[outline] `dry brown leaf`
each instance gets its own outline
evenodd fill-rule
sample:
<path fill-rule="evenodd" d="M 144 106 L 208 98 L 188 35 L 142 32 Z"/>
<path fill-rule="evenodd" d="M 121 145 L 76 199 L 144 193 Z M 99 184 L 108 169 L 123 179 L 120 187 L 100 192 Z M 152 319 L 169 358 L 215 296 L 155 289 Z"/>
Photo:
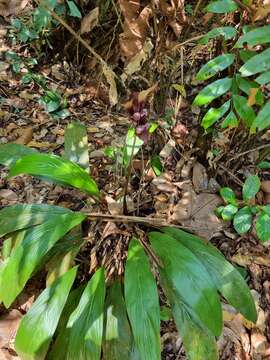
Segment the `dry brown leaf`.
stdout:
<path fill-rule="evenodd" d="M 0 3 L 0 15 L 5 17 L 6 16 L 12 15 L 16 15 L 16 16 L 24 9 L 27 4 L 29 0 L 1 0 Z"/>
<path fill-rule="evenodd" d="M 22 315 L 20 311 L 13 309 L 7 314 L 1 316 L 0 319 L 0 347 L 9 347 L 11 342 L 14 340 Z"/>
<path fill-rule="evenodd" d="M 187 182 L 182 184 L 182 198 L 174 208 L 173 214 L 171 216 L 171 220 L 176 223 L 180 224 L 185 227 L 192 229 L 196 234 L 210 240 L 214 234 L 228 227 L 228 224 L 218 218 L 215 214 L 215 209 L 223 203 L 220 197 L 214 194 L 204 193 L 197 195 L 194 190 L 192 184 L 189 182 Z"/>
<path fill-rule="evenodd" d="M 256 11 L 253 16 L 253 21 L 258 21 L 263 19 L 269 15 L 270 11 L 270 3 L 269 5 L 265 5 L 260 7 L 256 9 Z"/>
<path fill-rule="evenodd" d="M 18 197 L 16 193 L 10 189 L 1 189 L 0 192 L 0 198 L 2 198 L 9 201 L 10 202 L 14 202 L 18 201 Z"/>
<path fill-rule="evenodd" d="M 98 24 L 99 20 L 99 7 L 97 7 L 92 10 L 82 19 L 80 31 L 81 34 L 84 34 L 89 32 Z"/>
<path fill-rule="evenodd" d="M 160 10 L 167 19 L 169 24 L 173 30 L 177 38 L 178 37 L 179 37 L 182 31 L 183 25 L 186 20 L 185 13 L 184 4 L 185 0 L 172 0 L 168 1 L 164 0 L 155 0 L 156 6 L 158 6 Z"/>
<path fill-rule="evenodd" d="M 244 267 L 248 266 L 254 263 L 259 265 L 266 266 L 270 267 L 270 261 L 269 257 L 265 255 L 265 256 L 262 255 L 260 256 L 248 254 L 237 254 L 233 256 L 231 260 L 237 264 Z"/>
<path fill-rule="evenodd" d="M 196 162 L 193 167 L 193 175 L 192 179 L 195 191 L 198 192 L 206 191 L 208 188 L 208 176 L 206 170 L 204 166 L 198 162 Z"/>

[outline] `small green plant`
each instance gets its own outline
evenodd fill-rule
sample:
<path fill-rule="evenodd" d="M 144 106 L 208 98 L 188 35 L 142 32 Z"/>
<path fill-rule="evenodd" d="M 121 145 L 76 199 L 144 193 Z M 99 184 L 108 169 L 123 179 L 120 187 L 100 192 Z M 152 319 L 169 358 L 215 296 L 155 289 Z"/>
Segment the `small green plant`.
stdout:
<path fill-rule="evenodd" d="M 263 206 L 259 205 L 254 205 L 255 196 L 259 192 L 261 184 L 259 177 L 256 175 L 251 175 L 246 180 L 243 186 L 242 193 L 242 200 L 237 199 L 233 190 L 229 187 L 225 187 L 220 190 L 220 194 L 226 204 L 216 209 L 217 214 L 225 221 L 233 221 L 233 225 L 238 234 L 246 234 L 252 227 L 255 222 L 255 227 L 258 238 L 263 242 L 270 240 L 270 206 L 268 205 Z"/>
<path fill-rule="evenodd" d="M 222 27 L 213 29 L 199 41 L 205 45 L 210 39 L 217 38 L 222 38 L 224 53 L 211 60 L 201 68 L 196 77 L 197 81 L 206 81 L 214 77 L 218 76 L 218 78 L 202 89 L 198 94 L 194 100 L 193 105 L 207 107 L 217 99 L 221 99 L 221 106 L 209 108 L 202 120 L 201 125 L 207 132 L 220 121 L 219 125 L 220 129 L 237 127 L 240 122 L 253 134 L 270 127 L 270 102 L 265 102 L 264 85 L 270 82 L 270 50 L 269 46 L 270 40 L 270 25 L 257 27 L 253 26 L 245 26 L 238 31 L 232 27 Z M 239 8 L 238 4 L 231 0 L 224 1 L 212 1 L 205 10 L 215 13 L 226 13 L 235 11 Z"/>
<path fill-rule="evenodd" d="M 122 274 L 108 273 L 103 267 L 95 266 L 95 270 L 87 280 L 80 276 L 75 280 L 79 265 L 75 266 L 75 258 L 87 241 L 82 233 L 82 225 L 91 222 L 91 213 L 75 212 L 65 208 L 47 204 L 17 204 L 0 210 L 0 235 L 2 241 L 0 272 L 0 301 L 7 309 L 23 290 L 28 280 L 39 271 L 47 272 L 46 288 L 38 297 L 21 322 L 15 340 L 15 349 L 22 360 L 64 359 L 81 360 L 110 360 L 129 359 L 156 360 L 161 359 L 160 318 L 164 318 L 164 305 L 160 309 L 157 282 L 161 285 L 167 298 L 165 318 L 172 315 L 182 338 L 189 359 L 194 360 L 200 359 L 217 360 L 218 356 L 215 337 L 220 335 L 222 330 L 222 310 L 219 294 L 251 321 L 256 322 L 256 309 L 248 287 L 242 276 L 215 247 L 192 234 L 170 227 L 148 232 L 143 240 L 136 232 L 136 228 L 131 229 L 130 240 L 126 248 L 127 256 Z M 17 144 L 0 144 L 0 164 L 9 167 L 9 177 L 26 174 L 64 186 L 70 186 L 87 193 L 97 204 L 101 196 L 96 183 L 89 174 L 88 149 L 86 130 L 82 124 L 72 123 L 66 128 L 64 157 L 48 154 L 42 154 L 33 149 Z"/>

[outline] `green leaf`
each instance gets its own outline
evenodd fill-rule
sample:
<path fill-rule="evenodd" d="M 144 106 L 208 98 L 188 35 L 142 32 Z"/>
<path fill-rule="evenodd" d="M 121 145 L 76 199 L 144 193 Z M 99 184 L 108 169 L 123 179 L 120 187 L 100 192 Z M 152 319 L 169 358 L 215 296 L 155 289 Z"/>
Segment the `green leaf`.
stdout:
<path fill-rule="evenodd" d="M 263 169 L 270 169 L 270 162 L 268 161 L 264 161 L 260 162 L 257 166 L 258 168 Z"/>
<path fill-rule="evenodd" d="M 211 60 L 202 67 L 198 73 L 196 77 L 197 80 L 199 80 L 203 81 L 208 79 L 227 68 L 233 63 L 235 59 L 235 55 L 233 54 L 225 54 L 217 57 Z"/>
<path fill-rule="evenodd" d="M 221 216 L 223 220 L 228 221 L 232 220 L 234 216 L 237 212 L 238 211 L 238 207 L 234 205 L 230 204 L 226 206 L 225 206 L 222 212 Z"/>
<path fill-rule="evenodd" d="M 81 12 L 80 11 L 77 6 L 74 2 L 75 1 L 69 0 L 67 0 L 67 3 L 69 8 L 70 16 L 76 17 L 78 18 L 82 18 Z"/>
<path fill-rule="evenodd" d="M 126 311 L 126 307 L 122 292 L 121 282 L 117 280 L 118 281 L 114 281 L 107 291 L 106 302 L 105 306 L 106 310 L 106 319 L 105 337 L 103 347 L 103 355 L 104 359 L 111 360 L 125 360 L 130 358 L 130 354 L 132 345 L 132 338 L 131 331 Z"/>
<path fill-rule="evenodd" d="M 270 69 L 270 47 L 259 54 L 253 57 L 244 64 L 239 70 L 244 77 L 250 76 L 261 72 L 264 72 Z"/>
<path fill-rule="evenodd" d="M 255 80 L 258 84 L 263 85 L 265 85 L 269 83 L 270 81 L 270 71 L 268 71 L 258 76 Z"/>
<path fill-rule="evenodd" d="M 223 199 L 226 203 L 228 203 L 232 204 L 236 206 L 238 205 L 238 200 L 237 202 L 236 196 L 234 192 L 231 188 L 227 187 L 224 187 L 220 189 L 220 194 Z"/>
<path fill-rule="evenodd" d="M 60 239 L 70 230 L 84 220 L 85 216 L 79 213 L 70 213 L 72 214 L 56 215 L 51 214 L 51 218 L 39 225 L 33 227 L 26 230 L 24 238 L 13 250 L 10 256 L 5 263 L 1 278 L 0 287 L 0 298 L 6 307 L 10 306 L 17 296 L 23 289 L 26 283 L 33 273 L 35 269 L 39 266 L 43 258 L 55 244 Z"/>
<path fill-rule="evenodd" d="M 265 44 L 270 42 L 270 25 L 265 25 L 267 26 L 259 27 L 255 28 L 255 29 L 248 32 L 240 37 L 234 46 L 235 48 L 239 48 L 244 47 L 244 45 L 254 46 L 259 45 Z"/>
<path fill-rule="evenodd" d="M 244 63 L 246 62 L 250 59 L 256 55 L 257 55 L 257 52 L 256 51 L 246 50 L 240 50 L 239 53 L 240 58 Z"/>
<path fill-rule="evenodd" d="M 228 27 L 219 27 L 215 28 L 210 31 L 201 39 L 198 42 L 202 44 L 207 44 L 210 39 L 221 37 L 224 37 L 224 40 L 228 40 L 233 38 L 235 37 L 237 33 L 235 28 L 230 26 L 226 26 Z"/>
<path fill-rule="evenodd" d="M 64 331 L 63 340 L 66 336 L 68 339 L 68 343 L 64 349 L 63 347 L 63 358 L 70 360 L 74 359 L 79 360 L 91 359 L 92 360 L 100 360 L 104 317 L 103 310 L 104 312 L 105 286 L 105 280 L 104 269 L 100 268 L 93 276 L 86 287 L 83 293 L 78 306 L 69 318 L 66 329 Z"/>
<path fill-rule="evenodd" d="M 213 101 L 215 99 L 221 96 L 230 90 L 232 83 L 232 79 L 230 78 L 222 78 L 224 79 L 217 80 L 208 85 L 202 89 L 196 97 L 193 102 L 193 105 L 199 106 L 206 105 Z"/>
<path fill-rule="evenodd" d="M 198 318 L 214 335 L 219 336 L 222 328 L 222 319 L 221 306 L 215 285 L 209 275 L 193 253 L 174 238 L 166 234 L 162 234 L 158 232 L 152 232 L 149 234 L 150 242 L 155 252 L 161 260 L 163 268 L 159 269 L 166 284 L 167 291 L 172 291 L 179 296 L 179 300 L 188 305 L 191 310 L 195 313 Z"/>
<path fill-rule="evenodd" d="M 20 144 L 10 143 L 6 144 L 1 144 L 0 147 L 0 164 L 3 165 L 8 166 L 8 167 L 16 163 L 16 161 L 24 156 L 37 153 L 37 151 L 36 150 Z"/>
<path fill-rule="evenodd" d="M 170 227 L 167 227 L 162 230 L 174 237 L 185 246 L 201 261 L 213 280 L 217 288 L 225 299 L 249 320 L 255 323 L 257 316 L 254 301 L 249 289 L 241 274 L 237 271 L 233 265 L 228 262 L 221 252 L 208 242 L 204 242 L 201 238 L 181 230 Z"/>
<path fill-rule="evenodd" d="M 163 166 L 160 159 L 160 156 L 156 155 L 154 155 L 151 159 L 151 166 L 156 176 L 160 176 L 162 174 L 163 170 Z"/>
<path fill-rule="evenodd" d="M 88 170 L 89 170 L 89 163 L 88 144 L 88 140 L 86 127 L 82 124 L 78 122 L 71 122 L 67 127 L 65 131 L 65 143 L 64 141 L 65 149 L 65 158 L 75 163 Z"/>
<path fill-rule="evenodd" d="M 244 207 L 238 211 L 234 217 L 233 222 L 234 227 L 238 234 L 243 234 L 248 232 L 252 225 L 252 214 L 251 209 L 247 206 Z"/>
<path fill-rule="evenodd" d="M 268 214 L 264 213 L 263 213 L 261 214 L 260 214 L 256 222 L 256 232 L 259 238 L 262 242 L 269 241 L 270 239 L 270 217 Z"/>
<path fill-rule="evenodd" d="M 230 100 L 225 103 L 219 108 L 210 108 L 203 118 L 201 124 L 202 126 L 205 130 L 212 126 L 215 123 L 221 118 L 223 117 L 225 113 L 229 110 L 230 106 Z"/>
<path fill-rule="evenodd" d="M 136 239 L 132 239 L 129 246 L 128 255 L 125 271 L 125 278 L 124 282 L 125 288 L 125 299 L 127 311 L 134 337 L 136 347 L 139 351 L 141 360 L 156 359 L 160 359 L 161 346 L 160 343 L 160 314 L 159 301 L 156 283 L 150 269 L 149 261 L 141 245 Z"/>
<path fill-rule="evenodd" d="M 123 151 L 123 163 L 125 167 L 128 167 L 132 157 L 136 155 L 140 150 L 143 144 L 143 141 L 135 134 L 135 130 L 136 129 L 132 128 L 131 129 L 130 128 L 126 137 L 125 143 Z"/>
<path fill-rule="evenodd" d="M 255 100 L 257 105 L 263 105 L 264 103 L 264 96 L 262 92 L 259 88 L 259 86 L 256 82 L 243 78 L 239 75 L 236 75 L 236 80 L 237 84 L 240 89 L 241 90 L 249 96 L 251 91 L 251 89 L 257 89 L 257 92 L 255 96 Z"/>
<path fill-rule="evenodd" d="M 260 189 L 261 183 L 259 177 L 256 175 L 250 175 L 252 176 L 248 176 L 243 186 L 242 193 L 243 191 L 243 197 L 244 201 L 247 201 L 254 198 Z"/>
<path fill-rule="evenodd" d="M 226 13 L 233 12 L 238 9 L 238 7 L 236 3 L 232 0 L 216 0 L 218 1 L 214 1 L 210 2 L 206 9 L 207 12 L 217 13 L 221 14 L 222 13 Z"/>
<path fill-rule="evenodd" d="M 229 127 L 229 128 L 233 128 L 238 126 L 238 120 L 234 112 L 232 111 L 230 111 L 230 112 L 227 116 L 223 121 L 221 124 L 221 128 L 224 128 L 222 129 Z"/>
<path fill-rule="evenodd" d="M 55 331 L 61 314 L 67 299 L 70 290 L 75 278 L 77 268 L 73 268 L 67 272 L 56 280 L 52 285 L 44 290 L 24 317 L 21 322 L 16 337 L 15 344 L 15 348 L 18 354 L 22 359 L 27 360 L 45 359 L 46 354 Z"/>
<path fill-rule="evenodd" d="M 160 317 L 162 321 L 170 321 L 168 320 L 172 319 L 172 313 L 171 309 L 167 306 L 161 306 L 160 311 Z"/>
<path fill-rule="evenodd" d="M 98 195 L 99 191 L 95 182 L 87 173 L 87 172 L 78 165 L 71 162 L 72 161 L 67 160 L 55 155 L 41 154 L 37 154 L 29 155 L 24 157 L 16 162 L 16 164 L 11 167 L 9 176 L 14 176 L 25 173 L 27 174 L 45 177 L 52 181 L 60 182 L 63 184 L 72 186 L 88 193 L 92 195 Z"/>
<path fill-rule="evenodd" d="M 55 216 L 64 215 L 68 215 L 72 216 L 74 213 L 70 210 L 60 207 L 51 205 L 41 204 L 19 204 L 5 207 L 4 209 L 0 210 L 0 238 L 7 234 L 13 232 L 27 228 L 29 228 L 35 225 L 39 225 L 51 219 Z"/>
<path fill-rule="evenodd" d="M 260 131 L 265 129 L 269 127 L 270 125 L 270 102 L 269 100 L 259 112 L 253 123 L 251 127 L 251 133 L 255 133 L 257 128 Z"/>
<path fill-rule="evenodd" d="M 263 212 L 264 212 L 269 215 L 270 215 L 270 205 L 266 205 L 262 207 Z"/>
<path fill-rule="evenodd" d="M 245 97 L 238 95 L 233 95 L 233 102 L 235 110 L 245 125 L 249 128 L 251 127 L 253 122 L 256 117 L 256 115 L 252 107 L 247 103 L 247 99 Z"/>

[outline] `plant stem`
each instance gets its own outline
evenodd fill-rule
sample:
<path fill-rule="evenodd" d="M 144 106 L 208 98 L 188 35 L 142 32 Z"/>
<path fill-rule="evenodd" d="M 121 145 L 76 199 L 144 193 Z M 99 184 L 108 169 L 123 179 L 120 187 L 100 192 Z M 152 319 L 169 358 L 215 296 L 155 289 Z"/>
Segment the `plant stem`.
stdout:
<path fill-rule="evenodd" d="M 126 197 L 127 197 L 128 187 L 131 175 L 132 165 L 132 163 L 134 151 L 136 140 L 136 134 L 135 132 L 132 147 L 132 149 L 129 163 L 127 176 L 126 179 L 124 190 L 123 205 L 123 213 L 126 214 L 128 213 Z"/>

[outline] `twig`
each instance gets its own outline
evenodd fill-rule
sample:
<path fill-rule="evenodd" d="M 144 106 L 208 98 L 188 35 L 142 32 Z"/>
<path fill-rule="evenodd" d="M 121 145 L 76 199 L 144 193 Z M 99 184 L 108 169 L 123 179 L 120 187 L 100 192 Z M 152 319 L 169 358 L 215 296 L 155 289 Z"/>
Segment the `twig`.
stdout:
<path fill-rule="evenodd" d="M 201 34 L 203 35 L 198 35 L 189 39 L 185 40 L 184 42 L 180 43 L 175 46 L 174 46 L 172 50 L 178 49 L 179 48 L 186 44 L 200 39 L 202 38 L 207 34 Z"/>
<path fill-rule="evenodd" d="M 252 149 L 250 149 L 241 153 L 237 154 L 228 160 L 228 162 L 230 162 L 243 156 L 254 151 L 260 150 L 265 148 L 270 147 L 270 144 L 265 144 L 263 145 L 262 145 Z"/>
<path fill-rule="evenodd" d="M 217 164 L 218 168 L 219 167 L 228 173 L 235 181 L 238 185 L 242 186 L 244 185 L 243 182 L 228 169 L 222 165 L 221 164 Z"/>
<path fill-rule="evenodd" d="M 249 5 L 245 4 L 244 4 L 239 0 L 234 0 L 242 9 L 246 10 L 250 13 L 254 12 L 253 11 L 253 10 Z"/>

